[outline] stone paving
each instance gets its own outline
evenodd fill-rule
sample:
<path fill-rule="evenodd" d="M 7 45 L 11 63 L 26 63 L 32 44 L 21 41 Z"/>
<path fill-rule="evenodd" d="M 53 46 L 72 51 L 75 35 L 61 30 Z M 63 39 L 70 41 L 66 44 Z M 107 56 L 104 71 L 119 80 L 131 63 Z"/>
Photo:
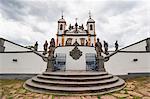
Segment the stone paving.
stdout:
<path fill-rule="evenodd" d="M 0 99 L 150 99 L 150 77 L 139 77 L 141 78 L 127 79 L 126 82 L 126 86 L 123 90 L 107 94 L 103 95 L 91 96 L 70 96 L 72 95 L 64 96 L 60 96 L 48 94 L 43 94 L 35 93 L 25 90 L 22 86 L 24 82 L 25 81 L 19 80 L 0 80 Z"/>

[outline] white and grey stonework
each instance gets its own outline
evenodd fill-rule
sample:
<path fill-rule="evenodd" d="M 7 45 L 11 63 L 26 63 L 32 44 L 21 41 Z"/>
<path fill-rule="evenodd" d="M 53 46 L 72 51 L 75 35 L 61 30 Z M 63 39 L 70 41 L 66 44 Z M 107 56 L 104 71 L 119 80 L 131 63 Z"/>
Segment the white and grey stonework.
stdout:
<path fill-rule="evenodd" d="M 105 73 L 104 63 L 104 59 L 102 56 L 101 58 L 97 57 L 94 47 L 82 46 L 78 46 L 77 42 L 74 46 L 70 46 L 60 47 L 56 48 L 53 56 L 55 60 L 53 62 L 50 60 L 48 61 L 54 64 L 48 64 L 47 69 L 49 71 L 47 71 L 28 80 L 24 83 L 24 88 L 31 91 L 41 93 L 50 93 L 60 95 L 65 95 L 69 94 L 74 95 L 90 95 L 103 94 L 115 91 L 121 90 L 125 85 L 125 84 L 124 80 L 116 76 L 114 76 L 106 72 Z M 97 58 L 98 58 L 98 62 L 97 63 Z"/>
<path fill-rule="evenodd" d="M 62 18 L 58 20 L 57 38 L 56 42 L 56 46 L 69 46 L 74 45 L 72 44 L 76 41 L 80 44 L 78 45 L 87 46 L 94 46 L 96 41 L 95 23 L 95 22 L 90 16 L 86 23 L 86 27 L 85 28 L 83 24 L 79 25 L 77 22 L 72 25 L 70 24 L 68 28 L 67 27 L 67 23 L 63 16 L 62 17 Z"/>
<path fill-rule="evenodd" d="M 15 43 L 11 41 L 7 40 L 3 38 L 0 38 L 1 39 L 5 42 L 4 43 L 3 45 L 5 48 L 4 52 L 0 52 L 0 74 L 1 78 L 9 77 L 10 74 L 11 76 L 10 80 L 11 79 L 15 78 L 20 79 L 24 79 L 24 76 L 23 77 L 19 76 L 17 78 L 17 75 L 28 75 L 27 76 L 31 74 L 39 74 L 43 73 L 46 69 L 46 62 L 44 62 L 42 58 L 37 55 L 31 50 L 21 45 Z M 128 77 L 129 76 L 132 74 L 132 76 L 139 76 L 148 75 L 150 74 L 149 70 L 150 58 L 150 52 L 145 50 L 147 45 L 146 41 L 150 39 L 150 38 L 147 38 L 140 41 L 130 45 L 118 50 L 114 55 L 110 57 L 109 61 L 105 62 L 104 65 L 107 72 L 114 75 L 120 75 Z M 73 49 L 73 46 L 67 46 L 62 47 L 57 47 L 56 51 L 54 52 L 64 52 L 68 53 L 64 50 L 69 49 Z M 73 65 L 74 69 L 78 69 L 75 67 L 80 67 L 78 68 L 83 69 L 82 66 L 86 69 L 85 64 L 78 65 L 80 64 L 77 63 L 81 63 L 75 61 Z M 68 61 L 66 61 L 66 67 L 69 69 L 71 69 L 71 62 L 69 62 L 70 60 Z M 77 47 L 81 50 L 87 51 L 87 50 L 86 46 L 81 46 Z M 94 49 L 94 47 L 90 47 L 91 49 L 86 53 L 96 53 Z M 109 54 L 114 53 L 114 51 L 110 51 Z M 17 62 L 14 62 L 13 59 L 17 59 Z M 85 57 L 84 54 L 79 58 Z M 134 59 L 138 59 L 137 61 L 133 61 Z M 38 51 L 38 53 L 43 53 L 40 51 Z M 60 48 L 64 48 L 63 50 Z M 67 56 L 69 53 L 65 55 Z M 71 59 L 73 58 L 68 58 Z M 13 76 L 14 74 L 14 78 Z"/>
<path fill-rule="evenodd" d="M 119 52 L 127 48 L 121 48 L 123 49 L 113 52 L 115 53 L 110 53 L 110 55 L 105 56 L 103 55 L 101 46 L 97 46 L 96 46 L 95 37 L 96 37 L 95 30 L 95 22 L 90 16 L 87 22 L 87 30 L 84 29 L 83 25 L 79 27 L 76 21 L 75 26 L 69 26 L 69 30 L 66 29 L 66 22 L 63 17 L 58 21 L 58 27 L 56 48 L 53 56 L 54 60 L 53 62 L 51 61 L 48 62 L 54 63 L 50 65 L 49 64 L 47 69 L 51 68 L 50 71 L 47 71 L 28 80 L 24 83 L 24 88 L 34 92 L 45 93 L 52 93 L 60 95 L 65 95 L 69 94 L 76 95 L 83 95 L 81 94 L 88 95 L 103 94 L 115 91 L 120 90 L 125 86 L 125 84 L 124 80 L 116 76 L 114 76 L 106 72 L 107 70 L 104 63 L 105 62 L 109 60 Z M 146 53 L 149 49 L 149 40 L 146 40 L 145 47 L 145 51 Z M 113 62 L 118 64 L 118 61 Z M 122 70 L 121 69 L 120 73 L 124 71 Z M 87 43 L 84 43 L 86 39 Z M 118 69 L 114 67 L 116 70 Z M 129 48 L 130 50 L 130 47 L 126 47 Z M 100 45 L 100 41 L 99 44 Z"/>
<path fill-rule="evenodd" d="M 10 75 L 15 75 L 21 74 L 26 75 L 39 74 L 26 81 L 23 87 L 33 92 L 46 93 L 53 93 L 61 95 L 71 94 L 75 95 L 82 94 L 87 94 L 91 95 L 98 94 L 102 94 L 120 90 L 125 86 L 124 80 L 118 77 L 112 75 L 121 75 L 136 74 L 143 73 L 141 74 L 149 73 L 150 55 L 150 38 L 145 39 L 133 44 L 118 50 L 118 51 L 113 52 L 106 56 L 102 53 L 99 58 L 94 46 L 96 45 L 95 37 L 96 39 L 95 26 L 95 21 L 90 17 L 87 22 L 87 29 L 84 29 L 83 25 L 79 27 L 77 23 L 73 26 L 70 25 L 69 29 L 66 29 L 66 22 L 63 17 L 58 21 L 58 30 L 57 35 L 56 46 L 55 50 L 53 54 L 49 54 L 53 60 L 48 60 L 48 55 L 44 56 L 48 61 L 48 63 L 44 62 L 41 53 L 43 52 L 34 51 L 28 48 L 4 39 L 2 37 L 0 40 L 0 69 L 0 76 L 7 75 L 7 77 Z"/>
<path fill-rule="evenodd" d="M 19 77 L 23 77 L 22 75 L 31 75 L 38 74 L 38 75 L 26 81 L 24 85 L 25 88 L 31 91 L 42 93 L 53 93 L 62 95 L 69 94 L 77 95 L 80 94 L 88 94 L 92 95 L 97 94 L 102 94 L 115 91 L 122 89 L 125 85 L 123 80 L 118 77 L 112 75 L 119 75 L 140 74 L 144 75 L 146 74 L 150 74 L 149 69 L 150 61 L 150 38 L 145 39 L 138 42 L 125 47 L 114 52 L 114 51 L 110 52 L 110 55 L 106 56 L 102 56 L 97 59 L 97 54 L 94 47 L 96 40 L 95 26 L 95 22 L 90 16 L 87 22 L 87 28 L 85 29 L 83 25 L 79 26 L 76 21 L 75 26 L 70 25 L 68 29 L 66 29 L 66 22 L 63 17 L 58 21 L 58 28 L 56 44 L 56 48 L 52 60 L 53 58 L 54 62 L 48 61 L 53 64 L 50 65 L 43 61 L 41 53 L 43 52 L 34 51 L 28 48 L 5 39 L 1 38 L 0 39 L 0 76 L 6 77 L 11 77 L 15 74 L 15 78 L 19 73 Z M 104 62 L 106 58 L 108 62 Z M 99 62 L 96 61 L 99 59 Z M 78 44 L 76 45 L 73 44 Z"/>
<path fill-rule="evenodd" d="M 39 75 L 36 76 L 26 81 L 25 85 L 24 83 L 24 88 L 31 91 L 41 93 L 51 93 L 59 95 L 69 95 L 67 94 L 76 95 L 91 95 L 102 94 L 111 92 L 121 90 L 125 85 L 125 84 L 124 80 L 121 79 L 106 72 L 96 72 L 78 71 L 67 71 L 65 72 L 44 72 L 43 74 Z"/>

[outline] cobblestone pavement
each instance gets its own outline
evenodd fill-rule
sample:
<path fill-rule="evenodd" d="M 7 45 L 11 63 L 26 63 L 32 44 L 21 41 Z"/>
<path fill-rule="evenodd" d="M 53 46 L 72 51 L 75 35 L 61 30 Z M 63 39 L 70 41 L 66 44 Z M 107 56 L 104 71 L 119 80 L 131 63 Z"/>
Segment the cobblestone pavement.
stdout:
<path fill-rule="evenodd" d="M 24 82 L 25 81 L 19 80 L 0 80 L 0 99 L 150 99 L 150 77 L 139 77 L 141 78 L 127 79 L 126 82 L 126 87 L 120 91 L 115 92 L 103 95 L 91 96 L 60 96 L 48 94 L 41 94 L 35 93 L 25 90 L 22 86 Z"/>

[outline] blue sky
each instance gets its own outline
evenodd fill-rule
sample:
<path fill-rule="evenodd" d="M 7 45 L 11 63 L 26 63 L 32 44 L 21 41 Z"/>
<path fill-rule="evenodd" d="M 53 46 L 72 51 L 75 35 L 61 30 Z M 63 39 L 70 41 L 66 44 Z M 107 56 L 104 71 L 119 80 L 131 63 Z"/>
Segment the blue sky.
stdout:
<path fill-rule="evenodd" d="M 65 19 L 67 23 L 67 28 L 70 24 L 75 25 L 75 18 L 78 18 L 78 24 L 84 24 L 84 27 L 86 27 L 86 23 L 88 19 L 88 14 L 90 9 L 92 14 L 92 18 L 96 21 L 96 29 L 97 37 L 99 37 L 101 41 L 106 40 L 109 44 L 110 49 L 114 46 L 115 40 L 118 40 L 120 47 L 123 47 L 130 44 L 146 38 L 150 36 L 150 0 L 0 0 L 0 37 L 7 39 L 19 44 L 27 46 L 28 45 L 33 45 L 37 40 L 41 50 L 45 40 L 49 41 L 52 37 L 56 38 L 57 28 L 57 22 L 61 17 L 61 11 L 63 10 Z"/>

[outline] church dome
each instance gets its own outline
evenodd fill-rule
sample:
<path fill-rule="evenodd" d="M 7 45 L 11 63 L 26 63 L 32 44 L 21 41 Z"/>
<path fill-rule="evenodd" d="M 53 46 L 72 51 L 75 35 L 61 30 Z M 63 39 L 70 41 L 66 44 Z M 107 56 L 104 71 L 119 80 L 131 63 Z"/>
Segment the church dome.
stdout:
<path fill-rule="evenodd" d="M 57 21 L 61 22 L 66 22 L 65 19 L 62 18 Z"/>
<path fill-rule="evenodd" d="M 87 22 L 96 22 L 91 18 L 89 18 Z"/>

